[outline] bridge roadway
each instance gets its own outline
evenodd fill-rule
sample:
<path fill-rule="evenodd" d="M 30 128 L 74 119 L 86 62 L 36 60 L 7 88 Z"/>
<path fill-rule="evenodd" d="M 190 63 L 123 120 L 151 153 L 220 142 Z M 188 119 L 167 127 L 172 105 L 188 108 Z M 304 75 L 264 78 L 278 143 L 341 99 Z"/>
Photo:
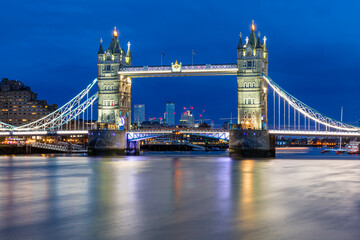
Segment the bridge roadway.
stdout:
<path fill-rule="evenodd" d="M 229 139 L 229 131 L 222 129 L 211 129 L 207 130 L 193 129 L 163 129 L 155 130 L 136 130 L 128 131 L 128 139 L 132 141 L 138 141 L 143 139 L 148 138 L 164 135 L 175 133 L 182 134 L 190 134 L 199 135 L 217 138 L 227 140 Z M 360 132 L 356 132 L 324 131 L 312 131 L 290 130 L 269 130 L 271 135 L 282 136 L 325 136 L 332 137 L 360 137 Z M 68 131 L 4 131 L 0 132 L 0 136 L 57 136 L 82 135 L 87 136 L 90 130 L 70 130 Z"/>
<path fill-rule="evenodd" d="M 147 138 L 174 133 L 177 132 L 181 134 L 190 134 L 199 135 L 217 138 L 227 140 L 229 140 L 229 131 L 221 129 L 201 130 L 193 129 L 169 130 L 164 129 L 160 130 L 144 130 L 128 131 L 128 140 L 141 140 Z M 325 136 L 332 137 L 360 137 L 360 132 L 352 132 L 322 131 L 313 131 L 281 130 L 269 130 L 270 135 L 283 136 L 322 136 L 327 137 Z"/>

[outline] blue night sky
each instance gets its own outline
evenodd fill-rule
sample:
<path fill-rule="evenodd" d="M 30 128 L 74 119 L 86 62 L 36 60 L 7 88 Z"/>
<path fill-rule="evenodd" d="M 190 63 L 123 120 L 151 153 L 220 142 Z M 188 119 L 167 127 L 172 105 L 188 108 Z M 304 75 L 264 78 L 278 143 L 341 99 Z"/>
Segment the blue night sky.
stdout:
<path fill-rule="evenodd" d="M 328 116 L 340 119 L 340 108 L 344 105 L 344 122 L 357 125 L 360 114 L 360 83 L 358 73 L 360 62 L 360 39 L 359 16 L 360 4 L 356 1 L 298 1 L 197 1 L 94 1 L 90 0 L 36 1 L 20 1 L 1 1 L 0 30 L 1 34 L 0 43 L 1 56 L 0 65 L 0 77 L 21 80 L 39 94 L 39 99 L 45 99 L 60 106 L 69 100 L 94 79 L 97 74 L 97 54 L 100 38 L 104 38 L 104 48 L 108 47 L 114 25 L 119 29 L 121 47 L 127 49 L 126 43 L 130 40 L 134 65 L 160 65 L 161 50 L 166 54 L 162 62 L 167 65 L 177 60 L 185 64 L 191 64 L 192 48 L 196 52 L 195 63 L 235 63 L 239 31 L 248 36 L 250 32 L 251 19 L 255 20 L 256 29 L 268 38 L 267 45 L 269 52 L 269 76 L 295 97 Z M 206 110 L 205 118 L 214 120 L 218 124 L 224 122 L 218 118 L 229 118 L 231 111 L 236 117 L 237 107 L 237 87 L 236 76 L 228 77 L 170 78 L 146 78 L 133 80 L 132 104 L 146 103 L 146 117 L 161 117 L 165 109 L 165 101 L 175 101 L 178 118 L 183 106 L 193 106 L 197 116 L 202 109 Z"/>

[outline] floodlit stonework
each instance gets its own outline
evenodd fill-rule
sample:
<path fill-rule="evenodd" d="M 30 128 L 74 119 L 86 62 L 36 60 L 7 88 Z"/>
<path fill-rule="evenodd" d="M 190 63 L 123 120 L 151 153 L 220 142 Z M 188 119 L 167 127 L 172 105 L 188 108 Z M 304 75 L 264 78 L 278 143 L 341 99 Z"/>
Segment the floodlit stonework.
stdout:
<path fill-rule="evenodd" d="M 100 41 L 100 45 L 98 53 L 98 87 L 99 91 L 98 110 L 98 123 L 105 123 L 114 124 L 118 128 L 122 127 L 125 119 L 124 129 L 130 129 L 131 117 L 131 93 L 132 79 L 128 77 L 119 76 L 118 71 L 121 66 L 132 66 L 132 58 L 130 50 L 130 41 L 128 44 L 128 49 L 126 55 L 124 49 L 121 49 L 118 37 L 118 33 L 115 27 L 110 45 L 108 49 L 105 52 L 102 45 L 102 40 Z"/>
<path fill-rule="evenodd" d="M 238 124 L 241 124 L 243 129 L 263 130 L 267 129 L 267 83 L 262 79 L 262 74 L 268 75 L 268 53 L 266 45 L 266 36 L 261 44 L 260 35 L 260 31 L 258 34 L 258 38 L 256 38 L 255 31 L 255 26 L 253 22 L 250 37 L 246 37 L 246 41 L 244 45 L 241 34 L 237 49 L 237 56 L 238 72 L 237 76 L 238 86 Z"/>

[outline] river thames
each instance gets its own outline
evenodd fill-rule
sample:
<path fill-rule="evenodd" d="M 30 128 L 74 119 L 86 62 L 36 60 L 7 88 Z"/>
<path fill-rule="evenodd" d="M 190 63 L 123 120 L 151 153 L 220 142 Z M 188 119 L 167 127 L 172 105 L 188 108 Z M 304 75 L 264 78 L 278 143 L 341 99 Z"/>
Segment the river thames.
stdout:
<path fill-rule="evenodd" d="M 356 155 L 321 154 L 319 149 L 300 148 L 277 150 L 277 158 L 263 160 L 247 159 L 239 161 L 232 160 L 226 153 L 147 153 L 140 156 L 108 157 L 64 156 L 0 156 L 0 240 L 27 239 L 273 239 L 335 239 L 360 239 L 360 157 Z"/>

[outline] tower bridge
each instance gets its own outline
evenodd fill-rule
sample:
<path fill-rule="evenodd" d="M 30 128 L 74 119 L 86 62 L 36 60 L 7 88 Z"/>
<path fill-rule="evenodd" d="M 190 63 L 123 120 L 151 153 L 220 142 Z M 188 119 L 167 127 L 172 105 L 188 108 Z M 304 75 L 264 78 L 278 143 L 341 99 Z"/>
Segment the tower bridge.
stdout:
<path fill-rule="evenodd" d="M 250 34 L 244 42 L 241 33 L 237 47 L 236 62 L 224 64 L 207 64 L 185 65 L 177 61 L 168 66 L 132 66 L 132 54 L 130 50 L 130 41 L 127 45 L 127 51 L 121 48 L 116 27 L 113 32 L 113 37 L 108 48 L 104 50 L 102 38 L 98 52 L 98 76 L 82 91 L 58 110 L 36 121 L 17 127 L 0 122 L 0 136 L 75 135 L 88 135 L 91 152 L 113 152 L 118 153 L 125 149 L 138 145 L 136 142 L 142 139 L 171 133 L 173 130 L 131 131 L 131 94 L 132 80 L 138 78 L 161 77 L 212 76 L 236 76 L 238 87 L 238 120 L 231 131 L 218 130 L 206 131 L 194 129 L 186 129 L 178 130 L 182 133 L 200 135 L 229 140 L 231 152 L 244 156 L 248 154 L 253 154 L 268 157 L 274 155 L 274 135 L 320 136 L 337 136 L 360 137 L 360 128 L 327 117 L 296 98 L 284 90 L 268 76 L 268 51 L 266 43 L 267 37 L 261 38 L 259 32 L 256 37 L 254 22 L 252 24 Z M 98 120 L 93 120 L 95 101 L 98 101 Z M 269 124 L 268 109 L 273 111 L 273 117 Z M 268 98 L 272 98 L 272 106 L 268 106 Z"/>

